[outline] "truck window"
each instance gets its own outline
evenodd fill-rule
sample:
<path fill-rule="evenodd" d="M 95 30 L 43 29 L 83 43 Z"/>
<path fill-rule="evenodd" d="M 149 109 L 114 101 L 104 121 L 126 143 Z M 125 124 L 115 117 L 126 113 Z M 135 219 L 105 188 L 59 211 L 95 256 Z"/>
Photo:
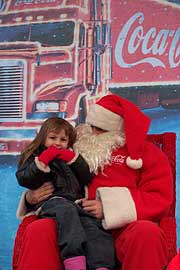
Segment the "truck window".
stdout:
<path fill-rule="evenodd" d="M 72 44 L 74 39 L 74 31 L 75 23 L 72 21 L 65 21 L 65 22 L 43 23 L 37 23 L 25 25 L 12 26 L 8 26 L 0 27 L 0 42 L 5 42 L 26 41 L 31 41 L 40 42 L 42 45 L 47 46 L 68 46 Z"/>
<path fill-rule="evenodd" d="M 43 44 L 58 46 L 68 46 L 72 44 L 73 43 L 74 33 L 74 22 L 70 21 L 65 21 L 67 22 L 60 22 L 41 24 L 34 24 L 32 25 L 31 36 L 31 41 L 38 41 Z"/>
<path fill-rule="evenodd" d="M 29 35 L 29 25 L 22 25 L 20 26 L 2 27 L 0 27 L 0 42 L 6 42 L 23 41 L 28 41 Z"/>

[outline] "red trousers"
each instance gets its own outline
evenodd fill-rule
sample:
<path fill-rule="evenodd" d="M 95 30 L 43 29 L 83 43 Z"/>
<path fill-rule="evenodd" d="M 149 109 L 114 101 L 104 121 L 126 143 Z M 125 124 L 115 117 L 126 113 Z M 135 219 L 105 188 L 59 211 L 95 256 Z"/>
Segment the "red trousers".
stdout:
<path fill-rule="evenodd" d="M 122 230 L 116 230 L 112 232 L 114 238 L 117 257 L 122 263 L 122 270 L 163 270 L 167 263 L 167 247 L 165 238 L 160 228 L 152 222 L 146 221 L 137 221 L 132 223 Z M 54 220 L 50 219 L 38 219 L 34 216 L 24 218 L 24 221 L 20 224 L 15 241 L 13 259 L 13 270 L 62 270 L 63 268 L 59 253 L 59 249 L 57 245 L 57 241 L 56 224 Z"/>

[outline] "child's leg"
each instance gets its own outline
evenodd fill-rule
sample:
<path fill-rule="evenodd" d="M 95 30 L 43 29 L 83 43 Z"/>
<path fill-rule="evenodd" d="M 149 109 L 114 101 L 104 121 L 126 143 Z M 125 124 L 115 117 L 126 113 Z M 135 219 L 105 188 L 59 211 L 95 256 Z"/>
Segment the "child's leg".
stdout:
<path fill-rule="evenodd" d="M 81 222 L 84 228 L 86 234 L 87 240 L 87 241 L 85 245 L 85 254 L 87 259 L 87 263 L 90 270 L 93 269 L 103 270 L 108 269 L 114 269 L 115 263 L 115 253 L 113 239 L 111 235 L 111 234 L 104 230 L 103 229 L 101 225 L 101 221 L 89 216 L 81 216 Z"/>
<path fill-rule="evenodd" d="M 71 202 L 67 200 L 59 198 L 55 198 L 50 200 L 43 205 L 41 213 L 41 217 L 51 217 L 56 219 L 58 226 L 58 244 L 61 250 L 61 256 L 64 262 L 65 269 L 75 270 L 79 270 L 81 268 L 77 268 L 77 265 L 81 265 L 82 270 L 86 269 L 86 259 L 85 261 L 83 246 L 86 241 L 86 236 L 83 228 L 81 224 L 78 211 L 75 205 Z"/>

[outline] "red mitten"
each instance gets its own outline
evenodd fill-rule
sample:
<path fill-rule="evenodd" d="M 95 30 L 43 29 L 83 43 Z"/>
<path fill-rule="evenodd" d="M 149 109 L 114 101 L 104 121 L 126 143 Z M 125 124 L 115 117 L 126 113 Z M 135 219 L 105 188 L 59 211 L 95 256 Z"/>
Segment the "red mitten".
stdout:
<path fill-rule="evenodd" d="M 71 162 L 75 157 L 76 155 L 72 150 L 66 149 L 63 149 L 59 150 L 58 158 L 59 158 L 67 162 Z"/>
<path fill-rule="evenodd" d="M 49 148 L 45 150 L 39 155 L 38 160 L 43 162 L 46 165 L 48 165 L 50 161 L 54 160 L 60 153 L 61 150 L 53 146 L 50 146 Z"/>

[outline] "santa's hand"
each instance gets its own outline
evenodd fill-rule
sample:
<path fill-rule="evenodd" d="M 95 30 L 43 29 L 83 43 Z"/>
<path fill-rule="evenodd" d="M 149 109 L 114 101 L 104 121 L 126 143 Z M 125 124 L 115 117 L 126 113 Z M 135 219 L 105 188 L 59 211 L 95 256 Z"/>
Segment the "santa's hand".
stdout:
<path fill-rule="evenodd" d="M 71 161 L 75 158 L 76 154 L 71 150 L 67 149 L 60 149 L 59 151 L 58 158 L 63 160 L 69 163 L 69 162 L 73 162 Z"/>
<path fill-rule="evenodd" d="M 83 209 L 91 214 L 95 217 L 99 219 L 102 219 L 103 217 L 103 209 L 102 204 L 100 200 L 91 200 L 83 199 L 82 202 L 82 207 Z"/>
<path fill-rule="evenodd" d="M 32 205 L 35 204 L 36 204 L 42 201 L 47 199 L 50 195 L 51 196 L 54 190 L 54 187 L 52 183 L 51 182 L 47 182 L 45 183 L 40 187 L 34 190 L 29 190 L 27 191 L 25 197 L 26 195 L 26 199 L 28 203 Z"/>

